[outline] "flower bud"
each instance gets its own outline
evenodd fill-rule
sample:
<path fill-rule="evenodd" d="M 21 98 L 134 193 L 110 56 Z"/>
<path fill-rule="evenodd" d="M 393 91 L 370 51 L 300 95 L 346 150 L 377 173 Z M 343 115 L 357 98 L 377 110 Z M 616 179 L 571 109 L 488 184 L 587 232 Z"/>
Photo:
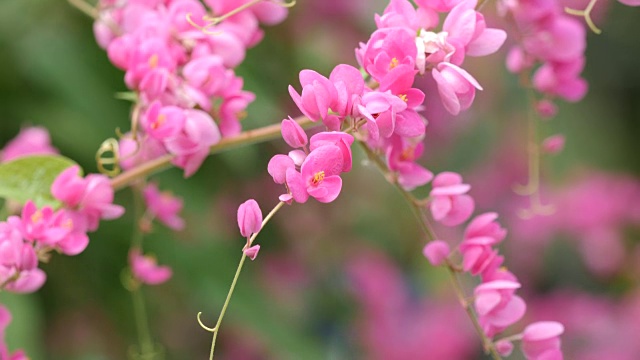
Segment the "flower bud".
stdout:
<path fill-rule="evenodd" d="M 296 121 L 289 117 L 289 119 L 284 119 L 281 124 L 281 132 L 284 139 L 286 143 L 290 146 L 294 148 L 299 148 L 305 146 L 307 143 L 308 139 L 306 134 L 302 128 Z"/>
<path fill-rule="evenodd" d="M 564 135 L 558 134 L 557 135 L 553 135 L 545 139 L 542 144 L 542 148 L 545 153 L 552 154 L 556 154 L 562 151 L 564 147 L 565 143 L 565 139 Z"/>
<path fill-rule="evenodd" d="M 251 236 L 251 234 L 259 232 L 262 226 L 262 214 L 258 204 L 255 200 L 251 199 L 245 202 L 239 206 L 237 215 L 238 225 L 241 233 L 243 237 L 247 237 Z"/>

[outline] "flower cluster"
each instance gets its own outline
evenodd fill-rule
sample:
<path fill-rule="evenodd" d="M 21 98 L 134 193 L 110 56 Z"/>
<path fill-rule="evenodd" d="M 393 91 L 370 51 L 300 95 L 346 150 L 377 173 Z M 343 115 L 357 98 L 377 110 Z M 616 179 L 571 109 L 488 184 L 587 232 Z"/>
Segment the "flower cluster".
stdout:
<path fill-rule="evenodd" d="M 6 222 L 0 222 L 0 283 L 3 289 L 18 293 L 33 292 L 40 288 L 45 281 L 46 275 L 38 266 L 39 260 L 46 260 L 50 252 L 54 250 L 67 255 L 75 255 L 81 253 L 87 247 L 89 240 L 87 233 L 97 230 L 100 219 L 118 219 L 124 212 L 124 208 L 113 204 L 113 190 L 107 177 L 102 175 L 91 174 L 83 178 L 79 176 L 79 166 L 72 166 L 60 174 L 51 186 L 51 193 L 64 206 L 57 211 L 49 206 L 38 207 L 31 201 L 27 201 L 20 215 L 10 216 Z"/>
<path fill-rule="evenodd" d="M 458 245 L 457 249 L 462 258 L 460 266 L 460 270 L 481 278 L 481 283 L 475 287 L 473 304 L 483 330 L 486 335 L 491 338 L 500 333 L 523 317 L 527 306 L 523 299 L 514 294 L 521 286 L 515 275 L 503 267 L 504 257 L 500 255 L 495 247 L 506 238 L 506 231 L 496 220 L 498 216 L 496 213 L 485 213 L 474 218 L 466 228 L 462 242 Z M 523 351 L 527 359 L 531 360 L 544 359 L 562 359 L 559 336 L 562 332 L 562 325 L 558 323 L 548 323 L 531 324 L 524 330 L 524 336 L 520 337 L 523 342 Z M 431 263 L 436 266 L 446 263 L 450 266 L 459 267 L 455 263 L 448 243 L 442 240 L 436 240 L 427 244 L 424 249 L 424 254 Z M 510 354 L 513 347 L 509 341 L 498 341 L 495 346 L 499 352 L 506 356 Z M 552 324 L 553 329 L 546 331 L 547 324 Z M 539 345 L 535 341 L 542 341 Z"/>
<path fill-rule="evenodd" d="M 539 112 L 547 116 L 555 114 L 555 106 L 550 100 L 554 98 L 559 98 L 573 102 L 578 101 L 584 97 L 588 88 L 587 82 L 580 76 L 585 64 L 586 30 L 580 20 L 567 14 L 564 10 L 564 4 L 558 1 L 520 1 L 514 2 L 504 1 L 500 3 L 502 12 L 510 14 L 522 36 L 519 44 L 512 47 L 507 57 L 507 68 L 514 73 L 533 72 L 532 82 L 535 89 L 548 98 L 539 105 Z"/>
<path fill-rule="evenodd" d="M 241 131 L 240 121 L 248 104 L 254 100 L 254 94 L 243 90 L 243 80 L 232 70 L 244 60 L 246 48 L 256 45 L 263 35 L 258 23 L 275 24 L 286 18 L 287 11 L 277 0 L 266 0 L 234 15 L 214 26 L 207 25 L 207 10 L 199 0 L 133 0 L 127 1 L 101 0 L 99 15 L 94 27 L 97 42 L 106 49 L 112 64 L 125 71 L 125 82 L 128 88 L 137 93 L 137 104 L 132 121 L 132 128 L 139 126 L 138 131 L 122 138 L 120 152 L 121 166 L 126 169 L 136 164 L 168 153 L 173 155 L 173 164 L 183 169 L 186 177 L 195 173 L 208 154 L 209 147 L 217 143 L 221 137 L 235 135 Z M 217 14 L 225 14 L 243 5 L 247 1 L 229 0 L 207 0 L 206 4 Z M 206 26 L 214 35 L 201 31 Z"/>

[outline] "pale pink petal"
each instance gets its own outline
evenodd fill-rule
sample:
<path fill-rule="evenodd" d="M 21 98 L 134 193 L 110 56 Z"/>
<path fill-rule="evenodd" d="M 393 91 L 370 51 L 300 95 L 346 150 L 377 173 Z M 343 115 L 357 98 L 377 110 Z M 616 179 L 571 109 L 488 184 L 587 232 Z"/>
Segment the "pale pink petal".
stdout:
<path fill-rule="evenodd" d="M 445 241 L 439 240 L 435 240 L 430 242 L 425 246 L 423 250 L 423 254 L 429 261 L 433 266 L 438 266 L 442 264 L 450 254 L 450 249 L 449 245 Z"/>

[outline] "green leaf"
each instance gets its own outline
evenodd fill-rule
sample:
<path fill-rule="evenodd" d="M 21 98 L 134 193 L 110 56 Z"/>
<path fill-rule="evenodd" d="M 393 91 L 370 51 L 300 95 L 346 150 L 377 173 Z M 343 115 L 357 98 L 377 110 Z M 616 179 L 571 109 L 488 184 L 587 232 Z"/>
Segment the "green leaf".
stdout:
<path fill-rule="evenodd" d="M 52 195 L 50 191 L 51 185 L 55 179 L 62 171 L 71 166 L 77 164 L 73 161 L 65 157 L 64 156 L 31 156 L 19 158 L 6 163 L 0 164 L 0 197 L 13 200 L 24 203 L 28 200 L 31 200 L 39 207 L 47 205 L 54 207 L 58 207 L 59 203 Z"/>

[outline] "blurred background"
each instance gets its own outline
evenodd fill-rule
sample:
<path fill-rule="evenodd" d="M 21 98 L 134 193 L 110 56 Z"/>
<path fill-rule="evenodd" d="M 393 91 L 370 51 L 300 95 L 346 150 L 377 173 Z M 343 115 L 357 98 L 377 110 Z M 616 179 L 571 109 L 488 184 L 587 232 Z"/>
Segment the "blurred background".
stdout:
<path fill-rule="evenodd" d="M 516 215 L 529 201 L 513 192 L 513 184 L 526 182 L 526 92 L 519 87 L 517 78 L 504 70 L 504 52 L 464 63 L 484 88 L 471 109 L 457 118 L 447 117 L 428 78 L 418 85 L 426 91 L 428 126 L 423 164 L 435 172 L 449 170 L 463 173 L 477 201 L 477 213 L 497 210 L 510 233 L 503 246 L 507 266 L 520 278 L 529 310 L 512 332 L 535 320 L 557 320 L 564 323 L 563 347 L 567 359 L 640 359 L 640 202 L 640 41 L 640 9 L 601 0 L 597 22 L 604 31 L 602 35 L 589 34 L 585 77 L 591 86 L 588 95 L 578 104 L 561 103 L 558 117 L 538 125 L 543 136 L 562 132 L 567 138 L 565 152 L 543 160 L 543 202 L 555 205 L 555 214 L 525 220 Z M 226 317 L 216 353 L 222 359 L 483 359 L 479 341 L 451 291 L 445 270 L 431 267 L 420 253 L 425 241 L 408 205 L 357 149 L 355 165 L 337 202 L 326 205 L 311 201 L 301 206 L 285 207 L 259 237 L 260 257 L 246 266 Z M 79 162 L 86 172 L 96 172 L 95 151 L 117 128 L 128 129 L 130 104 L 113 96 L 124 90 L 123 73 L 112 66 L 93 38 L 91 20 L 61 0 L 1 0 L 0 5 L 0 144 L 4 144 L 28 124 L 46 126 L 59 152 Z M 202 359 L 208 354 L 211 338 L 196 322 L 196 313 L 202 310 L 206 324 L 213 324 L 223 303 L 244 244 L 236 225 L 236 207 L 248 198 L 256 198 L 265 213 L 276 203 L 280 191 L 265 170 L 270 156 L 289 150 L 281 139 L 212 156 L 195 176 L 185 181 L 177 168 L 152 176 L 165 188 L 185 199 L 186 230 L 176 233 L 156 223 L 144 246 L 175 271 L 169 283 L 144 289 L 153 337 L 163 347 L 166 359 Z M 32 359 L 123 359 L 136 339 L 131 298 L 119 279 L 127 261 L 133 219 L 130 213 L 118 220 L 103 223 L 85 252 L 75 257 L 56 256 L 43 267 L 49 277 L 42 290 L 30 295 L 0 294 L 0 300 L 14 315 L 6 334 L 9 349 L 23 348 Z M 352 50 L 374 30 L 373 14 L 383 12 L 385 1 L 300 1 L 284 24 L 266 29 L 265 40 L 251 51 L 237 73 L 245 78 L 245 88 L 258 95 L 242 125 L 248 130 L 300 114 L 285 90 L 290 83 L 298 87 L 297 73 L 306 67 L 327 75 L 338 62 L 356 65 Z M 438 234 L 455 245 L 462 234 L 448 229 L 437 229 Z M 131 191 L 119 191 L 115 202 L 131 205 Z M 587 1 L 572 1 L 580 9 Z"/>

